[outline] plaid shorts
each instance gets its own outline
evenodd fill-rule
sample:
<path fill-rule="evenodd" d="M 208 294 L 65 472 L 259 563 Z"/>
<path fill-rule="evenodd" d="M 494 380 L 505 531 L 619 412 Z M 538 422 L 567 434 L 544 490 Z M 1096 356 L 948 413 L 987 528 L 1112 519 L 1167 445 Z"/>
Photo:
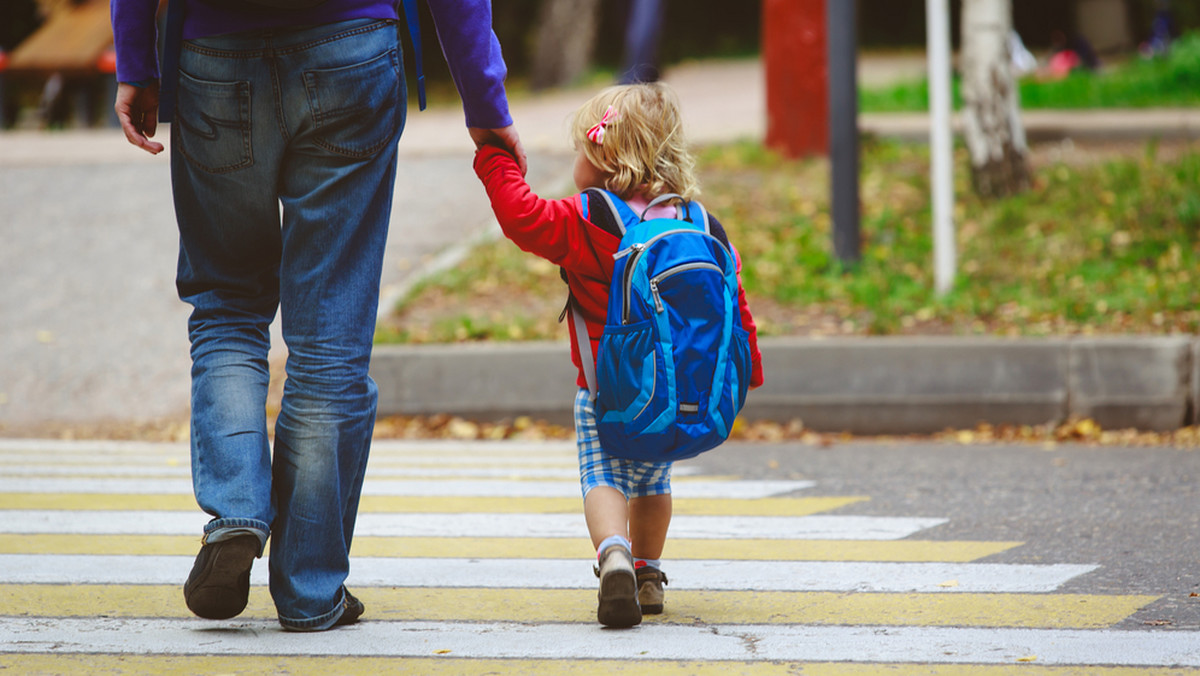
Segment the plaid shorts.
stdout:
<path fill-rule="evenodd" d="M 582 491 L 585 498 L 590 490 L 598 486 L 609 486 L 620 491 L 629 499 L 670 493 L 670 475 L 672 463 L 649 463 L 613 457 L 604 452 L 600 445 L 593 407 L 588 390 L 581 388 L 576 396 L 574 411 Z"/>

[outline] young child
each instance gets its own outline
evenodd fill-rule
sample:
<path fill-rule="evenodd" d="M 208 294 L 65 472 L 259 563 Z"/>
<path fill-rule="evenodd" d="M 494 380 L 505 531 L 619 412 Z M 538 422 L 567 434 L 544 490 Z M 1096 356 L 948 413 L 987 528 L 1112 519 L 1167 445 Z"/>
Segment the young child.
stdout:
<path fill-rule="evenodd" d="M 498 147 L 484 146 L 476 153 L 475 168 L 489 195 L 495 215 L 506 236 L 523 249 L 561 266 L 573 299 L 571 311 L 581 313 L 589 336 L 579 336 L 570 321 L 572 360 L 579 370 L 574 408 L 586 523 L 598 558 L 599 593 L 598 620 L 605 626 L 626 627 L 639 624 L 643 614 L 662 613 L 666 579 L 660 561 L 672 513 L 670 479 L 671 463 L 646 463 L 612 457 L 599 444 L 594 410 L 581 363 L 579 340 L 592 340 L 590 354 L 595 355 L 604 327 L 609 291 L 621 229 L 603 198 L 587 188 L 603 188 L 616 194 L 640 214 L 655 197 L 672 192 L 690 200 L 700 193 L 684 138 L 678 102 L 672 90 L 661 82 L 607 88 L 582 106 L 574 116 L 571 133 L 577 152 L 573 178 L 581 193 L 561 200 L 545 200 L 532 193 L 513 157 Z M 749 333 L 753 365 L 750 387 L 762 385 L 763 377 L 754 324 L 739 280 L 739 303 L 742 326 Z M 658 205 L 645 217 L 674 216 L 674 206 Z M 716 218 L 711 218 L 711 233 L 728 246 L 728 238 Z"/>

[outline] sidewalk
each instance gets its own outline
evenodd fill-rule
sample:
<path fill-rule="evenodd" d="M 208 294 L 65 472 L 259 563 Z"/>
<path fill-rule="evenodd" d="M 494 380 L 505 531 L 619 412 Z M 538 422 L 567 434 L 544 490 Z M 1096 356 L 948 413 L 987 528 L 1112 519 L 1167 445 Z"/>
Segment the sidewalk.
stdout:
<path fill-rule="evenodd" d="M 24 424 L 49 421 L 143 420 L 168 418 L 186 421 L 188 404 L 187 307 L 176 300 L 173 281 L 176 243 L 166 156 L 149 157 L 127 145 L 118 131 L 0 134 L 0 213 L 6 214 L 0 264 L 8 279 L 0 290 L 0 434 Z M 411 112 L 403 140 L 392 229 L 385 254 L 382 309 L 430 270 L 455 263 L 468 244 L 492 227 L 488 205 L 469 166 L 472 150 L 457 108 Z M 476 411 L 479 397 L 506 405 L 497 413 L 516 414 L 537 410 L 543 397 L 561 400 L 540 382 L 525 394 L 505 387 L 488 391 L 479 371 L 462 373 L 463 381 L 449 381 L 440 365 L 495 361 L 472 349 L 381 350 L 375 365 L 386 412 Z M 686 63 L 666 73 L 684 105 L 691 139 L 700 144 L 763 137 L 765 99 L 760 61 Z M 566 193 L 571 157 L 565 129 L 570 114 L 592 91 L 570 90 L 516 99 L 512 112 L 530 154 L 530 181 L 538 192 L 551 195 Z M 1029 137 L 1200 137 L 1200 110 L 1145 110 L 1141 111 L 1031 111 L 1024 116 Z M 1128 403 L 1149 395 L 1166 414 L 1137 424 L 1164 425 L 1195 418 L 1200 357 L 1169 342 L 1144 348 L 1165 364 L 1161 381 L 1136 385 L 1101 382 L 1106 399 Z M 814 383 L 810 365 L 772 354 L 819 354 L 831 345 L 767 343 L 773 370 L 768 382 L 801 388 L 791 392 L 759 391 L 753 400 L 775 402 L 763 415 L 801 417 L 812 425 L 815 400 L 799 398 L 804 383 Z M 933 390 L 955 402 L 977 391 L 976 415 L 1005 408 L 995 403 L 996 379 L 968 382 L 970 369 L 951 374 L 952 386 Z M 862 115 L 863 131 L 920 140 L 928 135 L 925 115 Z M 864 82 L 921 76 L 924 61 L 908 57 L 885 62 L 864 60 L 859 78 Z M 562 346 L 550 346 L 542 357 L 538 346 L 503 347 L 525 353 L 530 372 L 545 375 L 562 366 Z M 1068 387 L 1068 369 L 1057 369 L 1062 384 L 1049 394 L 1054 412 L 1075 412 L 1064 405 L 1082 400 L 1080 386 Z M 899 419 L 912 421 L 914 406 L 937 419 L 932 402 L 907 389 L 891 393 L 906 405 Z M 909 363 L 907 353 L 893 351 L 894 341 L 863 341 L 854 348 Z M 1070 363 L 1078 351 L 1057 346 L 1021 348 L 1049 350 L 1049 364 Z M 878 381 L 848 369 L 833 375 L 848 383 Z M 863 408 L 866 400 L 848 390 L 837 406 Z M 909 383 L 889 362 L 885 382 Z M 431 395 L 439 387 L 458 394 L 457 403 Z M 1136 374 L 1143 371 L 1113 356 L 1116 365 Z M 497 385 L 509 385 L 513 374 L 497 372 Z M 935 382 L 931 374 L 912 374 L 920 382 Z M 913 349 L 939 350 L 937 343 L 923 343 Z M 282 349 L 272 352 L 273 364 L 281 361 Z"/>

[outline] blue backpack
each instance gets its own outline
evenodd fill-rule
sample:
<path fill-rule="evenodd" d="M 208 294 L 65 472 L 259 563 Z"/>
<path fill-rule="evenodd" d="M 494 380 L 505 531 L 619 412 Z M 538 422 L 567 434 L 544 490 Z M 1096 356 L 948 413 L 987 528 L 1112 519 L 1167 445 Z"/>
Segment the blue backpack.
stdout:
<path fill-rule="evenodd" d="M 615 194 L 596 190 L 607 202 L 623 234 L 615 260 L 605 327 L 594 368 L 587 331 L 579 312 L 572 311 L 586 379 L 592 396 L 601 447 L 612 456 L 648 462 L 667 462 L 693 457 L 724 443 L 745 400 L 752 368 L 748 334 L 741 323 L 736 262 L 732 251 L 710 232 L 708 214 L 698 202 L 689 202 L 675 194 L 659 196 L 646 209 L 678 199 L 676 218 L 643 219 Z"/>

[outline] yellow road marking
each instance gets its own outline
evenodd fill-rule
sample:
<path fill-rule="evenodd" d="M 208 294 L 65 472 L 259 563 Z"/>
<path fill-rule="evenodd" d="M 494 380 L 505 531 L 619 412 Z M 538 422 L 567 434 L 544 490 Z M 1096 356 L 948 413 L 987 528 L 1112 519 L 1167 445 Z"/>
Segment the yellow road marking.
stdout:
<path fill-rule="evenodd" d="M 939 562 L 956 563 L 969 562 L 1020 546 L 1021 542 L 890 540 L 738 540 L 735 546 L 724 540 L 668 539 L 664 556 L 669 560 L 759 560 L 838 561 Z M 359 537 L 354 540 L 352 554 L 356 557 L 494 558 L 591 558 L 595 551 L 582 531 L 579 538 L 547 538 Z M 195 555 L 200 547 L 200 536 L 41 534 L 0 534 L 0 554 Z"/>
<path fill-rule="evenodd" d="M 1106 628 L 1122 620 L 1158 598 L 1144 595 L 1028 594 L 964 593 L 960 594 L 696 591 L 668 589 L 666 614 L 647 617 L 645 621 L 693 625 L 699 621 L 715 624 L 772 624 L 1005 627 L 1034 628 Z M 354 591 L 368 608 L 369 618 L 410 621 L 497 621 L 590 623 L 595 621 L 595 591 L 591 589 L 548 590 L 459 588 L 361 588 Z M 17 616 L 58 617 L 189 617 L 179 586 L 151 585 L 68 585 L 0 584 L 0 607 Z M 266 587 L 253 587 L 245 616 L 262 620 L 276 617 Z"/>
<path fill-rule="evenodd" d="M 361 498 L 360 512 L 393 513 L 524 513 L 529 514 L 574 513 L 582 511 L 582 498 L 578 498 L 417 496 L 390 496 L 366 495 Z M 193 495 L 176 494 L 100 494 L 47 493 L 1 493 L 0 510 L 56 510 L 89 511 L 96 510 L 189 511 L 197 509 Z M 676 499 L 672 511 L 677 515 L 803 516 L 834 509 L 867 500 L 859 495 L 838 497 L 766 498 L 756 499 Z"/>
<path fill-rule="evenodd" d="M 1200 674 L 1200 669 L 1084 666 L 1051 667 L 1036 665 L 966 665 L 801 663 L 783 663 L 718 661 L 608 660 L 598 659 L 576 660 L 458 659 L 451 648 L 445 656 L 420 658 L 259 656 L 161 656 L 82 654 L 0 654 L 0 666 L 22 674 L 104 673 L 147 673 L 188 676 L 199 673 L 255 674 L 314 673 L 377 676 L 381 674 L 418 674 L 424 676 L 485 676 L 499 674 L 552 674 L 556 676 L 603 676 L 611 674 L 652 674 L 664 676 L 789 676 L 800 673 L 810 676 L 872 676 L 880 673 L 937 676 L 1177 676 Z"/>

